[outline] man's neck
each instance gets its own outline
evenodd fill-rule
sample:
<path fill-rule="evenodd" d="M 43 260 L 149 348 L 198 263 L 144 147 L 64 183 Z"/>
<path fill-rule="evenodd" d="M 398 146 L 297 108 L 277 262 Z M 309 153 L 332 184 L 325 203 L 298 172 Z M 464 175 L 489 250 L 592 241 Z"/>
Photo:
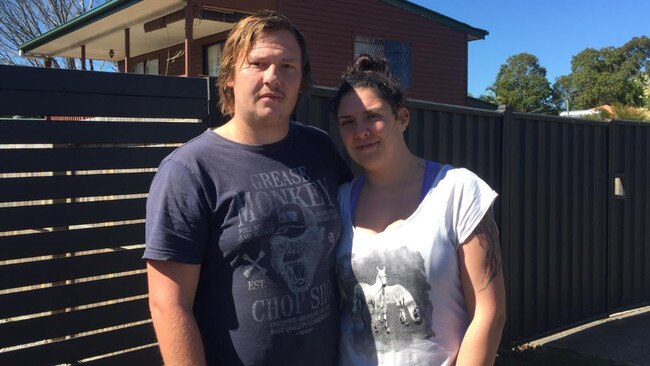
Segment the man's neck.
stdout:
<path fill-rule="evenodd" d="M 214 130 L 214 132 L 229 140 L 242 144 L 255 145 L 265 145 L 274 143 L 279 141 L 287 136 L 289 129 L 289 122 L 287 119 L 286 123 L 276 123 L 271 125 L 247 123 L 243 121 L 234 118 Z"/>

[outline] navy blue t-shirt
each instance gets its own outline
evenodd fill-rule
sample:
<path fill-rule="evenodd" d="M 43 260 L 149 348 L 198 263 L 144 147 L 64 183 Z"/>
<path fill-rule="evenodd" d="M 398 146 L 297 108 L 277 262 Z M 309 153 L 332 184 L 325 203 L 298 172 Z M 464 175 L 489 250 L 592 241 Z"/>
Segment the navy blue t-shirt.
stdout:
<path fill-rule="evenodd" d="M 335 365 L 337 360 L 338 314 L 339 299 L 334 276 L 334 248 L 340 234 L 337 186 L 352 177 L 350 171 L 327 135 L 318 129 L 291 121 L 288 135 L 277 143 L 266 145 L 242 145 L 226 139 L 209 130 L 176 150 L 163 160 L 153 181 L 147 202 L 146 243 L 144 258 L 202 265 L 194 306 L 194 314 L 198 324 L 209 365 Z"/>

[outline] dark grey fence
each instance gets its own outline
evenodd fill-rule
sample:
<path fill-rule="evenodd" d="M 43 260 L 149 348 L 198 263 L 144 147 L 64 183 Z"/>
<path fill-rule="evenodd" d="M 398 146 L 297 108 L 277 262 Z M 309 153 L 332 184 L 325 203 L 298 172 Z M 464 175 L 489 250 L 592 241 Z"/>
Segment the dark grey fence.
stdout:
<path fill-rule="evenodd" d="M 37 120 L 17 118 L 0 119 L 0 365 L 47 365 L 72 364 L 84 360 L 87 365 L 162 365 L 148 311 L 146 275 L 141 257 L 144 240 L 144 219 L 146 194 L 159 161 L 177 146 L 205 130 L 206 123 L 180 123 L 160 122 L 158 117 L 192 117 L 208 120 L 216 120 L 208 106 L 208 82 L 200 79 L 172 78 L 0 66 L 0 115 L 65 116 L 154 117 L 146 122 L 134 122 L 135 117 L 123 122 L 77 122 Z"/>
<path fill-rule="evenodd" d="M 650 123 L 612 121 L 610 128 L 610 151 L 609 162 L 610 176 L 608 188 L 610 194 L 608 224 L 609 232 L 608 242 L 609 246 L 607 260 L 609 285 L 608 290 L 608 310 L 613 311 L 631 308 L 650 301 Z"/>
<path fill-rule="evenodd" d="M 222 120 L 215 108 L 213 83 L 209 80 L 10 67 L 0 68 L 0 115 L 151 117 L 148 121 L 101 122 L 93 121 L 74 122 L 0 118 L 0 365 L 49 365 L 67 363 L 136 365 L 161 363 L 146 304 L 146 277 L 142 260 L 144 204 L 148 187 L 159 161 L 174 147 Z M 501 232 L 508 301 L 508 323 L 503 341 L 518 342 L 650 302 L 650 195 L 648 187 L 650 156 L 650 124 L 615 121 L 608 123 L 485 110 L 415 101 L 411 103 L 411 124 L 405 138 L 416 155 L 474 170 L 501 194 L 495 211 Z M 336 122 L 326 106 L 333 90 L 317 88 L 303 98 L 296 111 L 296 118 L 337 136 Z M 161 121 L 161 117 L 195 117 L 203 123 Z"/>
<path fill-rule="evenodd" d="M 508 147 L 504 156 L 507 184 L 503 192 L 504 217 L 507 222 L 502 232 L 503 241 L 508 243 L 508 282 L 509 328 L 511 339 L 526 338 L 571 324 L 607 315 L 607 210 L 609 174 L 607 164 L 609 123 L 512 113 L 505 115 L 505 138 Z"/>

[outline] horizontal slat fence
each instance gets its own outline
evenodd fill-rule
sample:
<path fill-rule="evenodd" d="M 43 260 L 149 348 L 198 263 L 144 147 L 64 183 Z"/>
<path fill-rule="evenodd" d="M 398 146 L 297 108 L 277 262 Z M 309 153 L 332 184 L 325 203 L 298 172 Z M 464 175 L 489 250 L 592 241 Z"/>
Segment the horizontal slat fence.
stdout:
<path fill-rule="evenodd" d="M 216 111 L 214 80 L 96 73 L 0 66 L 0 116 L 26 115 L 93 116 L 123 117 L 116 121 L 71 121 L 63 116 L 55 121 L 0 117 L 0 365 L 50 365 L 74 363 L 93 365 L 157 365 L 162 363 L 148 314 L 146 276 L 141 258 L 144 242 L 144 208 L 147 192 L 160 160 L 176 147 L 224 119 Z M 615 121 L 609 123 L 514 113 L 508 108 L 492 111 L 410 100 L 411 121 L 405 137 L 410 149 L 421 157 L 473 170 L 500 194 L 494 209 L 499 226 L 507 291 L 508 319 L 503 342 L 516 343 L 650 302 L 650 194 L 648 190 L 650 154 L 650 124 Z M 327 108 L 333 89 L 316 88 L 301 97 L 294 118 L 329 132 L 342 152 L 336 119 Z M 169 120 L 182 117 L 197 118 L 205 123 Z"/>
<path fill-rule="evenodd" d="M 0 115 L 45 116 L 95 116 L 128 117 L 209 118 L 212 110 L 208 109 L 208 90 L 211 86 L 204 79 L 98 72 L 88 72 L 76 70 L 33 68 L 18 66 L 1 66 L 0 71 Z"/>
<path fill-rule="evenodd" d="M 179 145 L 200 134 L 220 116 L 211 116 L 215 109 L 208 106 L 210 81 L 206 79 L 168 78 L 0 66 L 0 115 L 44 116 L 54 114 L 65 116 L 102 116 L 105 121 L 71 121 L 64 116 L 55 121 L 13 118 L 0 120 L 0 365 L 52 365 L 81 363 L 92 365 L 154 365 L 162 363 L 150 319 L 147 297 L 146 275 L 143 262 L 145 202 L 150 183 L 161 160 Z M 186 116 L 210 123 L 182 122 Z"/>
<path fill-rule="evenodd" d="M 52 365 L 86 360 L 101 363 L 147 361 L 143 364 L 162 364 L 149 318 L 143 260 L 145 198 L 156 168 L 162 158 L 180 144 L 204 131 L 206 125 L 199 123 L 136 122 L 128 123 L 0 120 L 0 144 L 13 144 L 13 148 L 0 149 L 0 288 L 0 365 Z M 92 125 L 97 125 L 100 136 L 93 136 Z M 101 355 L 111 355 L 102 361 Z M 22 121 L 25 125 L 15 128 Z"/>

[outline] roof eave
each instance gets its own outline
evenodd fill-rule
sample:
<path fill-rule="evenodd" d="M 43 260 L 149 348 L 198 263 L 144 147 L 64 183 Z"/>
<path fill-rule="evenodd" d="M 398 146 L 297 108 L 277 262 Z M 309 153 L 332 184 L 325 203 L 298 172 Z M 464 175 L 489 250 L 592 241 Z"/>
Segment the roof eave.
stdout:
<path fill-rule="evenodd" d="M 487 30 L 473 27 L 467 24 L 434 11 L 406 0 L 381 0 L 387 3 L 397 7 L 414 13 L 436 22 L 447 26 L 453 29 L 466 33 L 468 36 L 468 41 L 480 40 L 485 38 L 489 33 Z"/>
<path fill-rule="evenodd" d="M 85 26 L 138 3 L 144 0 L 109 0 L 108 2 L 77 17 L 19 46 L 19 54 L 24 57 L 29 55 L 30 51 L 55 39 L 75 31 Z"/>

